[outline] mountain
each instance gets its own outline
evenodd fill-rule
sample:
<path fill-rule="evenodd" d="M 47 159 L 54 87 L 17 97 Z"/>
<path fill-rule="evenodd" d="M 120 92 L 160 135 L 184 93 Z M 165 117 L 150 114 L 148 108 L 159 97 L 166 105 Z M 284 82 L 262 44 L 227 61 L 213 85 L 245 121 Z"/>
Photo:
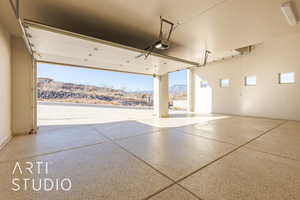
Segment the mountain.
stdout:
<path fill-rule="evenodd" d="M 175 95 L 186 93 L 187 89 L 187 85 L 183 84 L 174 84 L 176 85 L 171 85 L 173 86 L 169 87 L 169 93 Z"/>
<path fill-rule="evenodd" d="M 87 93 L 94 93 L 103 95 L 108 96 L 106 95 L 112 96 L 110 95 L 116 96 L 114 95 L 121 96 L 139 96 L 143 95 L 152 96 L 153 92 L 152 90 L 136 91 L 126 91 L 119 89 L 114 89 L 110 87 L 104 87 L 106 86 L 101 87 L 92 85 L 77 84 L 71 83 L 67 83 L 56 81 L 50 78 L 43 78 L 41 77 L 37 79 L 37 88 L 41 91 L 62 91 L 69 92 L 82 93 L 80 94 Z M 169 87 L 169 93 L 174 96 L 178 96 L 186 95 L 187 87 L 187 85 L 183 84 L 176 84 Z"/>
<path fill-rule="evenodd" d="M 96 104 L 123 105 L 126 106 L 152 106 L 152 93 L 134 92 L 129 92 L 119 89 L 114 89 L 110 87 L 102 87 L 91 85 L 80 84 L 68 83 L 56 81 L 50 78 L 44 78 L 40 77 L 42 78 L 37 78 L 37 100 L 42 101 L 71 102 L 75 103 Z"/>

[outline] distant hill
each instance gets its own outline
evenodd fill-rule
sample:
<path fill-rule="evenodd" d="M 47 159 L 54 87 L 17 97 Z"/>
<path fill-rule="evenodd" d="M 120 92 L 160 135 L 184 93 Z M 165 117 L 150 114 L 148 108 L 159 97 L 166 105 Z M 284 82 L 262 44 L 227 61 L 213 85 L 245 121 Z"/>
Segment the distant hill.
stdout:
<path fill-rule="evenodd" d="M 83 103 L 90 104 L 106 104 L 113 105 L 136 106 L 152 106 L 152 93 L 140 92 L 129 92 L 122 90 L 118 89 L 114 89 L 110 87 L 102 87 L 91 85 L 80 84 L 68 83 L 56 81 L 50 78 L 37 78 L 37 97 L 39 101 L 45 101 L 52 102 L 50 101 L 63 102 Z"/>
<path fill-rule="evenodd" d="M 95 94 L 107 96 L 117 96 L 132 97 L 136 98 L 138 96 L 147 95 L 145 96 L 150 96 L 154 95 L 152 90 L 137 91 L 126 91 L 119 89 L 114 89 L 110 87 L 102 87 L 91 85 L 68 83 L 56 81 L 50 78 L 44 78 L 40 77 L 42 78 L 37 78 L 37 87 L 39 91 L 45 93 L 47 90 L 48 95 L 50 90 L 52 92 L 56 91 L 65 92 L 70 92 L 77 93 L 76 95 L 78 95 L 78 93 L 82 94 L 92 93 Z M 187 91 L 187 85 L 183 84 L 176 84 L 169 87 L 169 93 L 173 96 L 185 96 Z"/>
<path fill-rule="evenodd" d="M 113 105 L 131 106 L 138 107 L 151 107 L 153 104 L 153 90 L 137 91 L 127 91 L 120 89 L 114 89 L 110 87 L 89 85 L 82 84 L 68 83 L 56 81 L 50 78 L 37 78 L 37 97 L 38 101 L 49 102 L 65 102 L 90 104 Z M 186 100 L 186 96 L 187 86 L 183 84 L 177 84 L 169 87 L 170 100 L 171 104 L 176 100 Z"/>
<path fill-rule="evenodd" d="M 173 95 L 179 95 L 186 94 L 187 90 L 187 85 L 183 84 L 176 84 L 169 87 L 169 93 Z M 146 90 L 142 91 L 133 91 L 129 93 L 136 93 L 136 94 L 140 93 L 147 94 L 151 95 L 153 92 L 152 90 Z"/>
<path fill-rule="evenodd" d="M 112 92 L 127 93 L 124 91 L 119 89 L 115 89 L 108 87 L 102 87 L 91 85 L 80 84 L 70 83 L 55 81 L 54 79 L 48 78 L 38 77 L 37 80 L 37 86 L 39 89 L 48 90 L 62 90 L 75 91 L 94 92 L 99 92 L 103 93 Z"/>
<path fill-rule="evenodd" d="M 171 85 L 173 86 L 169 87 L 169 93 L 175 95 L 186 93 L 187 89 L 187 85 L 181 84 L 174 84 L 176 85 Z"/>

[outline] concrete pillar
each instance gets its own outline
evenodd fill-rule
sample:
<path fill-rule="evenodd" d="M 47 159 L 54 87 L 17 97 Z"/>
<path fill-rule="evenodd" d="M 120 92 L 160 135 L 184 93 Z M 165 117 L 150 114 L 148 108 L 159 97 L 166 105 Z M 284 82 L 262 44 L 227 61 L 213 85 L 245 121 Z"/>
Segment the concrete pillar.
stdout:
<path fill-rule="evenodd" d="M 154 103 L 154 112 L 157 117 L 168 117 L 169 103 L 168 84 L 168 74 L 164 74 L 166 75 L 156 76 L 154 78 L 154 95 L 153 93 L 154 99 L 153 97 Z"/>
<path fill-rule="evenodd" d="M 13 135 L 21 135 L 25 134 L 32 133 L 36 130 L 35 112 L 35 100 L 34 96 L 35 90 L 35 72 L 34 74 L 35 69 L 32 58 L 28 51 L 22 38 L 16 37 L 12 37 L 12 129 Z"/>
<path fill-rule="evenodd" d="M 195 73 L 193 69 L 188 69 L 187 72 L 187 112 L 194 112 L 195 110 Z"/>

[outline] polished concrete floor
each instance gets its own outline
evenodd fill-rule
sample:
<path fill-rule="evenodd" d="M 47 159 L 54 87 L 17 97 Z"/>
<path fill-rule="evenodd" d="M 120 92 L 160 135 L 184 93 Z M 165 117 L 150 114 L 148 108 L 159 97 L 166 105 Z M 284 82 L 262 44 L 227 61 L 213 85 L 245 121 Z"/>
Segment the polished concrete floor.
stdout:
<path fill-rule="evenodd" d="M 81 200 L 85 199 L 122 200 L 148 199 L 163 200 L 191 200 L 195 199 L 212 200 L 300 200 L 300 122 L 256 118 L 223 116 L 217 115 L 204 116 L 196 115 L 175 115 L 161 121 L 153 119 L 115 121 L 95 124 L 42 126 L 36 135 L 14 137 L 11 142 L 0 151 L 0 199 L 10 200 L 41 199 L 66 199 Z M 29 183 L 26 192 L 22 183 L 19 191 L 13 191 L 12 178 L 40 179 L 49 178 L 61 180 L 67 177 L 72 181 L 72 187 L 69 191 L 55 190 L 47 191 L 41 190 L 35 192 Z M 15 173 L 16 161 L 22 166 L 38 161 L 48 162 L 48 173 L 39 173 L 34 165 L 32 174 L 27 170 Z"/>

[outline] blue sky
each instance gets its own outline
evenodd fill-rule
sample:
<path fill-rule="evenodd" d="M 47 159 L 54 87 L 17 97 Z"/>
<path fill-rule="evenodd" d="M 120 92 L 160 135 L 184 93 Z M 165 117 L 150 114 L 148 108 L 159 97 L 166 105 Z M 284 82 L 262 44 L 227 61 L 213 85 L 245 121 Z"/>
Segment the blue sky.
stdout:
<path fill-rule="evenodd" d="M 49 64 L 43 63 L 38 63 L 37 73 L 37 77 L 45 77 L 52 78 L 57 81 L 85 84 L 100 86 L 105 86 L 112 87 L 116 89 L 124 89 L 128 91 L 132 91 L 153 90 L 153 77 L 151 76 L 131 74 L 125 73 L 115 72 L 100 70 L 89 69 L 85 68 L 69 67 Z M 169 85 L 171 86 L 177 84 L 186 84 L 186 70 L 181 70 L 183 71 L 169 73 Z"/>

